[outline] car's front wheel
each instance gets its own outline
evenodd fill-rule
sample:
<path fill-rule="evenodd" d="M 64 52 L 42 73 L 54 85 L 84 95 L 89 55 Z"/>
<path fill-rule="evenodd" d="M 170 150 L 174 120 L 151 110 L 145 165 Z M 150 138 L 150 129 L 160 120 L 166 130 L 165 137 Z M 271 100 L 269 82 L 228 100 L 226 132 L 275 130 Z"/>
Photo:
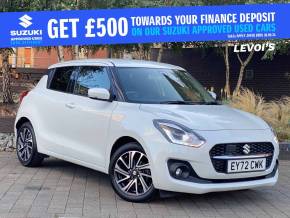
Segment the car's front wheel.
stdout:
<path fill-rule="evenodd" d="M 22 124 L 20 128 L 18 129 L 17 134 L 16 145 L 17 155 L 19 160 L 23 166 L 30 167 L 35 167 L 40 166 L 45 156 L 39 153 L 38 154 L 36 139 L 33 127 L 32 127 L 31 123 L 27 122 L 23 124 Z"/>
<path fill-rule="evenodd" d="M 149 161 L 146 154 L 140 145 L 136 143 L 128 143 L 118 149 L 113 155 L 111 159 L 110 168 L 110 177 L 112 185 L 117 194 L 122 198 L 128 201 L 137 202 L 142 202 L 147 201 L 153 198 L 156 194 L 156 190 L 153 185 L 153 182 L 150 167 Z"/>

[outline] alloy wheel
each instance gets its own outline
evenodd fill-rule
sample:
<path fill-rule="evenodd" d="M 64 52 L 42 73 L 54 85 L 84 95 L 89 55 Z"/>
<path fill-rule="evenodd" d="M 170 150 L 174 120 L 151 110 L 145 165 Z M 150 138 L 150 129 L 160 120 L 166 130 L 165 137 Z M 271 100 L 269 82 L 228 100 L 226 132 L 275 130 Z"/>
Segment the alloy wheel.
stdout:
<path fill-rule="evenodd" d="M 27 128 L 23 128 L 19 131 L 18 135 L 19 134 L 17 141 L 17 149 L 18 155 L 21 159 L 21 160 L 25 162 L 29 160 L 31 158 L 33 151 L 33 140 L 31 131 Z"/>
<path fill-rule="evenodd" d="M 114 177 L 115 181 L 118 186 L 125 194 L 133 196 L 138 196 L 146 194 L 151 189 L 153 185 L 151 173 L 148 159 L 146 155 L 142 152 L 138 151 L 128 151 L 119 157 L 115 163 L 114 170 Z"/>

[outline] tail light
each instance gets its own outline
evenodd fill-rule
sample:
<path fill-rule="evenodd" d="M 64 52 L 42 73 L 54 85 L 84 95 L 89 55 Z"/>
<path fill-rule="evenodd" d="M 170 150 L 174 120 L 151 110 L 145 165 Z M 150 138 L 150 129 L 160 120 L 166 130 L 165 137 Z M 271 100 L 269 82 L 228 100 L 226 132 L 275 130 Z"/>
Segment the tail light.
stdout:
<path fill-rule="evenodd" d="M 23 100 L 25 96 L 26 97 L 28 95 L 29 91 L 25 91 L 21 93 L 19 97 L 19 102 L 20 104 Z"/>

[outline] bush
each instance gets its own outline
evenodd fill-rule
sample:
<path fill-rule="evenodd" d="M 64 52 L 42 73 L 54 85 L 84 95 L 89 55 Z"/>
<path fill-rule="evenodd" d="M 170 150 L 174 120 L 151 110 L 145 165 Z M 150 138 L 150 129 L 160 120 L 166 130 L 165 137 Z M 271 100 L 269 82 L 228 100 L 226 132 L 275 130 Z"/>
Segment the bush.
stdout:
<path fill-rule="evenodd" d="M 275 101 L 266 102 L 264 98 L 260 95 L 255 93 L 248 89 L 243 88 L 238 96 L 233 97 L 229 102 L 230 106 L 245 111 L 252 113 L 259 116 L 272 126 L 276 132 L 280 141 L 290 141 L 290 97 L 283 97 L 282 99 Z"/>

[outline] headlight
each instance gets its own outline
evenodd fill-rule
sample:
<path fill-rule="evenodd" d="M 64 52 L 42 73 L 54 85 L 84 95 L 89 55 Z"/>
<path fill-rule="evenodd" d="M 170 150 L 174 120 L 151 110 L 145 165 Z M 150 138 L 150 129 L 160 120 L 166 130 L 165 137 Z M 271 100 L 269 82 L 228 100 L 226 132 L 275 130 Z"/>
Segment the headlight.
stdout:
<path fill-rule="evenodd" d="M 279 141 L 276 133 L 272 127 L 270 125 L 270 128 L 274 136 L 274 140 L 278 145 L 279 143 Z"/>
<path fill-rule="evenodd" d="M 165 137 L 169 142 L 176 144 L 194 147 L 199 147 L 205 143 L 205 139 L 190 129 L 182 125 L 172 121 L 166 120 L 154 120 L 153 122 L 155 126 Z"/>

